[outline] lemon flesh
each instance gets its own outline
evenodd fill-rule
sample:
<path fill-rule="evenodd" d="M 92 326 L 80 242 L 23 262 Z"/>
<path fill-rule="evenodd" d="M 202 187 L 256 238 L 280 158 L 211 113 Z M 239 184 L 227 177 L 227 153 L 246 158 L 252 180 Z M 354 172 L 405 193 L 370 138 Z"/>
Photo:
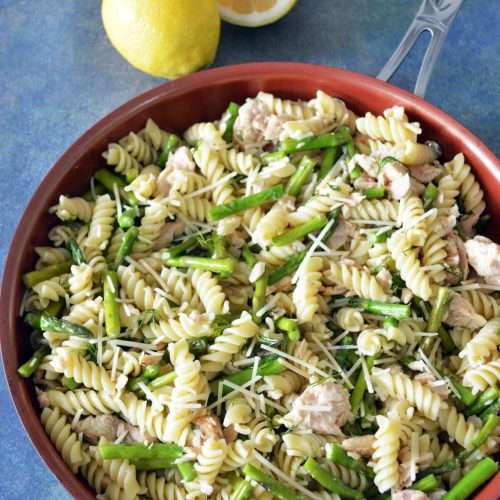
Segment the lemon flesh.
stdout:
<path fill-rule="evenodd" d="M 297 0 L 219 0 L 219 11 L 222 19 L 228 23 L 246 27 L 258 27 L 273 23 L 286 15 L 295 5 Z"/>
<path fill-rule="evenodd" d="M 105 30 L 111 42 L 118 52 L 133 66 L 151 75 L 172 79 L 183 76 L 212 63 L 216 54 L 220 32 L 220 20 L 216 0 L 102 0 L 102 17 Z"/>

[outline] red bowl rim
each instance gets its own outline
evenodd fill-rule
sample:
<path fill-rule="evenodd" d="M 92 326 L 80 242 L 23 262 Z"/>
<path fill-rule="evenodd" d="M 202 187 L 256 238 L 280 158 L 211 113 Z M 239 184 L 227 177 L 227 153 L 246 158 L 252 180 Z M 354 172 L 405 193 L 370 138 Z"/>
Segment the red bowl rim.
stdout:
<path fill-rule="evenodd" d="M 398 100 L 403 106 L 417 107 L 421 116 L 438 118 L 447 129 L 448 135 L 468 145 L 486 169 L 498 176 L 500 165 L 498 159 L 491 150 L 459 122 L 423 99 L 393 85 L 369 76 L 348 70 L 312 64 L 289 62 L 260 62 L 233 65 L 201 71 L 177 80 L 164 83 L 129 100 L 105 116 L 80 136 L 64 153 L 47 173 L 32 197 L 19 221 L 6 258 L 0 296 L 0 346 L 7 383 L 18 415 L 35 449 L 48 467 L 65 487 L 69 493 L 78 498 L 94 498 L 87 492 L 83 493 L 80 481 L 61 460 L 50 461 L 53 456 L 53 448 L 47 435 L 41 431 L 40 423 L 30 417 L 29 410 L 32 406 L 31 400 L 20 396 L 16 389 L 27 382 L 18 377 L 13 358 L 9 354 L 15 350 L 15 335 L 8 333 L 12 326 L 12 313 L 17 309 L 9 293 L 10 284 L 20 279 L 21 259 L 19 249 L 27 245 L 30 235 L 35 228 L 30 221 L 38 206 L 46 204 L 51 185 L 57 183 L 85 152 L 97 137 L 110 132 L 120 123 L 160 98 L 177 95 L 219 83 L 235 81 L 257 81 L 268 76 L 282 77 L 304 75 L 305 80 L 320 79 L 358 83 Z M 495 491 L 500 490 L 500 474 L 495 479 Z"/>

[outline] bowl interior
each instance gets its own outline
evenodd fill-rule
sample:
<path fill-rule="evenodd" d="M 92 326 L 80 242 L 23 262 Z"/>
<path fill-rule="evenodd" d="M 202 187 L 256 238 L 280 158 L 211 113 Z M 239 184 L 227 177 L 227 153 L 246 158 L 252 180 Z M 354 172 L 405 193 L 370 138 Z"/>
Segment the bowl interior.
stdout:
<path fill-rule="evenodd" d="M 162 85 L 130 101 L 103 119 L 71 146 L 50 171 L 33 197 L 18 226 L 5 268 L 1 300 L 1 342 L 6 375 L 16 407 L 26 429 L 39 453 L 73 496 L 80 498 L 94 498 L 92 491 L 70 471 L 45 435 L 38 417 L 38 411 L 32 384 L 16 376 L 17 365 L 29 355 L 30 350 L 26 328 L 17 316 L 23 293 L 21 275 L 32 268 L 35 262 L 33 246 L 48 244 L 47 233 L 57 220 L 46 212 L 62 193 L 76 196 L 88 190 L 90 177 L 97 169 L 106 166 L 102 154 L 109 142 L 115 142 L 130 131 L 139 131 L 150 116 L 165 130 L 181 133 L 192 123 L 217 119 L 226 108 L 229 101 L 243 102 L 245 98 L 263 90 L 289 99 L 311 99 L 318 89 L 345 100 L 350 108 L 359 114 L 369 111 L 376 113 L 396 104 L 404 106 L 411 120 L 420 120 L 424 133 L 424 138 L 438 141 L 442 146 L 445 159 L 450 159 L 455 152 L 463 151 L 484 189 L 489 212 L 494 220 L 500 215 L 500 180 L 498 160 L 481 142 L 455 121 L 428 103 L 402 90 L 369 77 L 337 69 L 301 64 L 277 63 L 263 63 L 228 67 L 202 72 L 172 83 Z M 491 236 L 500 240 L 500 225 L 490 224 L 488 231 Z"/>

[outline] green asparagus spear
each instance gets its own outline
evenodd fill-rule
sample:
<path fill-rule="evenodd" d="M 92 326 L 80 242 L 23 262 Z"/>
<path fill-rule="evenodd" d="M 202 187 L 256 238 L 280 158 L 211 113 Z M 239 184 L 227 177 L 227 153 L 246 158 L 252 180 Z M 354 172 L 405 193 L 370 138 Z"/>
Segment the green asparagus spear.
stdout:
<path fill-rule="evenodd" d="M 417 481 L 411 485 L 411 489 L 420 491 L 425 492 L 429 492 L 439 487 L 439 481 L 434 474 L 428 474 Z"/>
<path fill-rule="evenodd" d="M 43 346 L 35 351 L 29 360 L 27 361 L 18 368 L 18 374 L 25 378 L 29 378 L 38 368 L 42 363 L 44 358 L 50 351 L 49 346 Z"/>
<path fill-rule="evenodd" d="M 250 269 L 256 264 L 257 260 L 255 256 L 247 243 L 245 243 L 242 248 L 242 256 L 245 262 Z"/>
<path fill-rule="evenodd" d="M 487 407 L 480 413 L 479 417 L 484 423 L 490 416 L 494 415 L 497 415 L 500 411 L 500 398 L 498 398 L 498 399 Z"/>
<path fill-rule="evenodd" d="M 111 337 L 119 337 L 121 328 L 119 310 L 117 299 L 118 295 L 118 288 L 119 284 L 117 275 L 115 271 L 107 271 L 104 276 L 103 285 L 104 314 L 106 334 Z"/>
<path fill-rule="evenodd" d="M 350 457 L 341 446 L 335 443 L 328 443 L 325 448 L 326 450 L 326 455 L 328 459 L 335 463 L 343 466 L 349 469 L 365 474 L 367 477 L 372 478 L 374 477 L 374 473 L 372 469 L 368 467 L 365 463 L 360 460 Z"/>
<path fill-rule="evenodd" d="M 384 186 L 374 186 L 365 190 L 364 193 L 366 199 L 376 199 L 383 198 L 385 195 L 385 190 Z"/>
<path fill-rule="evenodd" d="M 436 185 L 431 182 L 426 186 L 426 188 L 423 194 L 424 210 L 429 210 L 433 205 L 438 196 L 438 190 L 436 186 Z"/>
<path fill-rule="evenodd" d="M 122 241 L 116 255 L 114 265 L 115 271 L 122 264 L 125 259 L 132 251 L 134 244 L 139 236 L 139 231 L 136 226 L 131 227 L 124 233 Z"/>
<path fill-rule="evenodd" d="M 253 374 L 253 367 L 248 368 L 240 371 L 223 377 L 216 380 L 211 384 L 211 389 L 214 394 L 218 395 L 218 387 L 226 380 L 235 385 L 243 385 L 251 379 Z M 260 360 L 257 370 L 257 375 L 262 376 L 273 375 L 282 373 L 286 369 L 278 357 L 273 355 L 274 356 L 268 356 Z M 222 394 L 225 395 L 233 391 L 233 389 L 226 385 L 223 385 Z"/>
<path fill-rule="evenodd" d="M 130 208 L 125 210 L 124 210 L 120 216 L 118 218 L 118 223 L 119 227 L 123 229 L 127 229 L 135 225 L 135 218 L 138 216 L 137 212 L 135 208 Z"/>
<path fill-rule="evenodd" d="M 158 377 L 160 375 L 161 369 L 161 365 L 157 363 L 155 363 L 150 365 L 145 368 L 142 374 L 145 380 L 149 381 L 154 379 Z"/>
<path fill-rule="evenodd" d="M 358 152 L 356 147 L 352 139 L 350 139 L 345 145 L 345 152 L 347 159 L 347 160 L 351 160 L 356 153 Z"/>
<path fill-rule="evenodd" d="M 300 265 L 306 254 L 306 250 L 293 255 L 287 259 L 283 265 L 279 267 L 269 274 L 268 284 L 272 285 L 276 283 L 284 277 L 291 274 L 297 270 Z"/>
<path fill-rule="evenodd" d="M 437 296 L 436 301 L 432 308 L 431 312 L 427 326 L 427 331 L 432 332 L 438 332 L 449 305 L 451 301 L 451 293 L 449 289 L 445 287 L 439 287 Z"/>
<path fill-rule="evenodd" d="M 241 479 L 235 486 L 232 494 L 229 500 L 249 500 L 252 498 L 253 490 L 251 483 L 245 479 Z"/>
<path fill-rule="evenodd" d="M 284 158 L 286 156 L 287 156 L 285 152 L 280 150 L 276 151 L 275 151 L 262 154 L 260 158 L 262 163 L 267 164 L 269 164 Z"/>
<path fill-rule="evenodd" d="M 275 201 L 282 197 L 284 193 L 283 185 L 277 185 L 255 194 L 237 198 L 227 203 L 213 207 L 209 211 L 209 220 L 213 222 L 260 205 L 270 201 Z"/>
<path fill-rule="evenodd" d="M 179 446 L 173 443 L 155 443 L 151 445 L 146 445 L 137 443 L 127 444 L 101 443 L 98 448 L 101 456 L 105 460 L 119 459 L 128 461 L 140 470 L 148 470 L 152 465 L 154 469 L 171 467 L 175 461 L 183 455 L 183 449 Z"/>
<path fill-rule="evenodd" d="M 164 261 L 174 257 L 176 257 L 184 253 L 184 252 L 188 252 L 194 248 L 199 244 L 198 236 L 196 235 L 187 238 L 181 243 L 161 252 L 161 257 Z"/>
<path fill-rule="evenodd" d="M 94 182 L 94 192 L 92 192 L 92 190 L 87 191 L 82 197 L 87 201 L 96 201 L 96 196 L 98 196 L 106 193 L 107 191 L 105 187 L 101 184 L 97 182 Z"/>
<path fill-rule="evenodd" d="M 328 222 L 328 218 L 320 216 L 312 219 L 307 222 L 292 229 L 273 238 L 273 244 L 277 246 L 284 246 L 289 244 L 294 241 L 302 238 L 308 234 L 319 230 L 325 226 Z"/>
<path fill-rule="evenodd" d="M 490 387 L 479 395 L 473 405 L 468 408 L 464 412 L 466 416 L 470 416 L 481 412 L 500 397 L 500 388 L 494 387 Z"/>
<path fill-rule="evenodd" d="M 62 385 L 68 389 L 72 391 L 78 388 L 80 385 L 74 378 L 70 377 L 63 376 L 62 379 Z"/>
<path fill-rule="evenodd" d="M 326 469 L 320 466 L 316 460 L 310 457 L 306 461 L 303 467 L 316 481 L 329 491 L 338 495 L 342 498 L 348 499 L 361 500 L 364 498 L 362 493 L 344 484 L 335 477 Z"/>
<path fill-rule="evenodd" d="M 207 270 L 216 273 L 225 273 L 229 275 L 234 272 L 235 262 L 233 258 L 216 259 L 201 257 L 184 255 L 166 259 L 164 259 L 164 262 L 167 266 L 183 268 L 189 268 Z"/>
<path fill-rule="evenodd" d="M 457 377 L 452 375 L 446 377 L 451 385 L 453 386 L 455 392 L 459 394 L 459 398 L 465 406 L 471 406 L 476 400 L 478 396 L 472 393 L 472 390 L 468 387 L 467 387 L 460 383 Z"/>
<path fill-rule="evenodd" d="M 133 392 L 137 392 L 141 390 L 139 384 L 142 383 L 148 384 L 151 381 L 159 377 L 161 370 L 161 365 L 156 363 L 151 365 L 147 366 L 139 376 L 134 378 L 129 378 L 127 385 L 128 389 Z"/>
<path fill-rule="evenodd" d="M 349 174 L 350 179 L 353 181 L 360 177 L 363 173 L 363 171 L 359 165 L 355 165 L 350 171 Z"/>
<path fill-rule="evenodd" d="M 260 323 L 263 318 L 257 314 L 264 306 L 266 301 L 266 291 L 268 283 L 268 274 L 266 269 L 260 278 L 258 278 L 255 283 L 254 294 L 252 300 L 252 309 L 253 317 L 255 322 Z"/>
<path fill-rule="evenodd" d="M 294 341 L 298 341 L 301 337 L 301 333 L 296 320 L 290 318 L 284 317 L 280 317 L 276 322 L 276 327 L 281 330 L 287 333 L 288 339 L 293 342 Z"/>
<path fill-rule="evenodd" d="M 466 473 L 464 477 L 457 482 L 453 487 L 443 498 L 443 500 L 466 500 L 476 489 L 487 481 L 499 470 L 499 464 L 489 457 L 486 457 L 474 466 L 470 471 Z"/>
<path fill-rule="evenodd" d="M 169 156 L 176 148 L 180 142 L 179 137 L 174 134 L 171 134 L 163 146 L 162 151 L 158 159 L 158 163 L 162 168 L 165 167 L 167 161 Z"/>
<path fill-rule="evenodd" d="M 42 312 L 29 312 L 24 316 L 24 320 L 26 324 L 37 330 L 41 331 L 41 327 L 40 323 L 42 314 Z"/>
<path fill-rule="evenodd" d="M 360 407 L 364 397 L 366 388 L 366 382 L 364 373 L 361 368 L 358 373 L 358 374 L 354 388 L 351 395 L 351 400 L 352 414 L 356 415 Z M 370 370 L 373 368 L 375 357 L 373 356 L 368 356 L 366 359 L 368 370 Z"/>
<path fill-rule="evenodd" d="M 399 320 L 409 318 L 411 314 L 411 307 L 407 304 L 398 304 L 366 299 L 355 298 L 349 301 L 349 305 L 356 307 L 362 307 L 367 312 L 384 316 L 392 317 Z"/>
<path fill-rule="evenodd" d="M 271 476 L 262 472 L 261 470 L 250 464 L 248 464 L 243 467 L 243 472 L 247 479 L 256 481 L 272 494 L 281 500 L 299 500 L 300 496 L 282 484 Z"/>
<path fill-rule="evenodd" d="M 338 146 L 347 143 L 351 138 L 351 131 L 346 127 L 342 127 L 333 133 L 323 134 L 310 137 L 303 139 L 285 139 L 281 145 L 280 150 L 288 154 L 312 150 L 330 148 Z"/>
<path fill-rule="evenodd" d="M 233 140 L 233 131 L 235 122 L 238 116 L 240 106 L 234 102 L 230 102 L 226 112 L 227 112 L 228 116 L 226 123 L 226 127 L 223 135 L 223 139 L 230 144 Z"/>
<path fill-rule="evenodd" d="M 385 242 L 391 236 L 392 232 L 392 230 L 379 230 L 372 232 L 368 233 L 368 237 L 367 238 L 368 240 L 372 245 Z"/>
<path fill-rule="evenodd" d="M 22 277 L 24 285 L 28 288 L 32 288 L 39 283 L 68 272 L 70 270 L 72 263 L 71 261 L 64 262 L 45 267 L 38 270 L 33 271 L 26 273 Z"/>
<path fill-rule="evenodd" d="M 340 155 L 340 151 L 338 147 L 334 147 L 328 148 L 325 151 L 320 165 L 319 178 L 320 181 L 328 175 L 332 169 L 336 161 Z"/>
<path fill-rule="evenodd" d="M 67 249 L 70 251 L 72 258 L 73 263 L 76 265 L 80 265 L 86 262 L 84 255 L 80 247 L 76 241 L 75 239 L 71 238 L 66 244 Z"/>
<path fill-rule="evenodd" d="M 171 372 L 158 376 L 152 380 L 151 381 L 148 385 L 149 389 L 153 391 L 159 389 L 168 385 L 172 384 L 176 377 L 176 375 L 175 371 L 171 371 Z"/>
<path fill-rule="evenodd" d="M 300 192 L 303 186 L 311 175 L 316 163 L 313 160 L 306 156 L 304 156 L 301 161 L 293 175 L 290 178 L 286 188 L 286 193 L 292 196 L 297 196 Z"/>
<path fill-rule="evenodd" d="M 124 191 L 124 187 L 128 184 L 122 178 L 113 173 L 106 169 L 100 169 L 95 173 L 95 177 L 106 189 L 110 194 L 114 195 L 114 185 L 116 184 L 120 191 L 121 196 L 132 206 L 136 206 L 138 202 L 133 192 L 129 191 Z"/>
<path fill-rule="evenodd" d="M 85 338 L 93 338 L 94 336 L 90 330 L 85 327 L 81 325 L 76 324 L 66 320 L 57 318 L 43 313 L 40 319 L 40 326 L 42 331 L 50 331 L 54 332 L 67 334 L 71 336 L 77 336 Z"/>
<path fill-rule="evenodd" d="M 183 480 L 184 481 L 189 482 L 194 480 L 197 476 L 197 474 L 193 466 L 193 462 L 187 461 L 185 462 L 179 463 L 177 464 L 177 468 Z"/>

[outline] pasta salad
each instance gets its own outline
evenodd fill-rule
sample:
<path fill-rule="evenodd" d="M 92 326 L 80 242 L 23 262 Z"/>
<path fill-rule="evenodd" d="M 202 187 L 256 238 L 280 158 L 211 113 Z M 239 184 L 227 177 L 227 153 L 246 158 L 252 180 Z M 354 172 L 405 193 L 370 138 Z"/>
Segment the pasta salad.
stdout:
<path fill-rule="evenodd" d="M 356 116 L 344 102 L 319 90 L 311 101 L 290 101 L 263 92 L 239 105 L 232 102 L 218 121 L 193 124 L 182 136 L 163 130 L 150 118 L 143 128 L 109 145 L 86 193 L 76 197 L 61 195 L 50 211 L 59 221 L 48 234 L 51 245 L 36 247 L 37 267 L 22 277 L 26 288 L 21 314 L 32 330 L 33 356 L 19 368 L 19 375 L 33 378 L 46 432 L 72 471 L 84 477 L 102 499 L 333 499 L 392 498 L 397 500 L 466 499 L 499 469 L 492 456 L 498 451 L 500 392 L 500 246 L 480 234 L 485 221 L 483 193 L 462 153 L 446 159 L 435 141 L 419 142 L 421 124 L 410 121 L 403 108 L 395 106 L 378 115 Z"/>

